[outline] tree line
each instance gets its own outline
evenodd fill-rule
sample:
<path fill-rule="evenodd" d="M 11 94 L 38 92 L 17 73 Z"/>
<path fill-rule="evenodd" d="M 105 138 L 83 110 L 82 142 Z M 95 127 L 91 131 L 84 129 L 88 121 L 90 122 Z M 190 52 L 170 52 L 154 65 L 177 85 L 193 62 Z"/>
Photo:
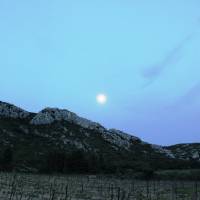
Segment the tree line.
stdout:
<path fill-rule="evenodd" d="M 96 154 L 92 152 L 86 152 L 79 150 L 75 150 L 70 152 L 66 152 L 59 150 L 54 150 L 44 154 L 42 158 L 40 158 L 38 162 L 32 160 L 32 167 L 37 169 L 39 173 L 48 173 L 75 174 L 112 174 L 116 174 L 139 173 L 141 178 L 150 179 L 154 177 L 154 172 L 161 169 L 200 169 L 200 162 L 192 161 L 185 161 L 169 159 L 164 160 L 160 159 L 154 159 L 142 160 L 141 158 L 126 160 L 112 160 L 105 154 L 100 153 Z M 12 149 L 8 147 L 3 150 L 0 155 L 0 171 L 11 171 L 16 170 L 16 159 L 24 159 L 20 158 L 16 158 Z"/>

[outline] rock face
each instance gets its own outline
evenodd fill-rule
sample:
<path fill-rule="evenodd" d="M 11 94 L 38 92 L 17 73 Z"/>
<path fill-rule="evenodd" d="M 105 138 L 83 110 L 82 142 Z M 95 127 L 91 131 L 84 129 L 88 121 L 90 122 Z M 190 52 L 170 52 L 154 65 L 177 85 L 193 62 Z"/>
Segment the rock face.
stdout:
<path fill-rule="evenodd" d="M 179 144 L 167 147 L 165 148 L 168 150 L 170 150 L 175 157 L 175 158 L 183 160 L 191 160 L 189 159 L 195 160 L 199 160 L 200 162 L 200 147 L 199 143 L 193 143 L 189 144 L 190 143 L 186 144 Z"/>
<path fill-rule="evenodd" d="M 128 150 L 135 140 L 136 141 L 141 141 L 141 139 L 137 137 L 130 135 L 119 130 L 114 129 L 110 129 L 106 131 L 102 134 L 102 135 L 105 140 L 117 146 L 117 147 L 121 147 L 124 148 Z"/>
<path fill-rule="evenodd" d="M 138 140 L 141 141 L 141 139 L 135 136 L 131 135 L 119 130 L 115 129 L 109 129 L 109 133 L 112 135 L 117 135 L 121 137 L 121 139 L 125 140 L 132 141 Z"/>
<path fill-rule="evenodd" d="M 56 121 L 66 121 L 74 123 L 83 127 L 84 128 L 100 130 L 104 131 L 102 130 L 106 129 L 98 123 L 94 122 L 78 116 L 76 114 L 65 109 L 50 108 L 46 108 L 38 113 L 31 121 L 30 123 L 36 125 L 41 125 L 50 124 Z"/>
<path fill-rule="evenodd" d="M 108 130 L 98 123 L 94 122 L 91 121 L 84 118 L 80 117 L 74 113 L 69 111 L 65 109 L 51 108 L 45 108 L 45 109 L 41 111 L 32 119 L 30 123 L 34 125 L 44 125 L 51 124 L 57 121 L 67 121 L 79 125 L 84 128 L 97 131 L 102 135 L 105 140 L 113 144 L 117 147 L 122 147 L 126 149 L 130 149 L 129 148 L 132 144 L 132 142 L 137 140 L 142 141 L 137 137 L 133 136 L 123 132 L 119 130 L 113 129 Z"/>
<path fill-rule="evenodd" d="M 164 154 L 168 157 L 171 158 L 175 158 L 175 157 L 171 150 L 169 149 L 167 149 L 159 145 L 151 144 L 153 145 L 151 145 L 153 149 L 157 152 Z"/>
<path fill-rule="evenodd" d="M 27 118 L 30 114 L 30 113 L 26 111 L 11 104 L 10 104 L 3 102 L 0 101 L 0 117 L 9 118 L 21 118 L 19 119 Z"/>

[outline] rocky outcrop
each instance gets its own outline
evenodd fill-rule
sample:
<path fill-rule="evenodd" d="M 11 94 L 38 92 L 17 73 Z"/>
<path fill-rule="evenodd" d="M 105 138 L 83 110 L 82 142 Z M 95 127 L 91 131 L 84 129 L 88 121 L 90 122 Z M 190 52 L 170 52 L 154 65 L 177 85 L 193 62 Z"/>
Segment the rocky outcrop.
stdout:
<path fill-rule="evenodd" d="M 164 154 L 168 157 L 171 158 L 175 158 L 175 157 L 171 150 L 165 148 L 159 145 L 152 144 L 151 146 L 155 151 L 159 153 Z"/>
<path fill-rule="evenodd" d="M 116 135 L 120 136 L 121 139 L 129 141 L 137 141 L 135 140 L 141 141 L 141 139 L 137 137 L 130 134 L 128 134 L 122 131 L 115 129 L 109 129 L 109 133 L 112 135 Z"/>
<path fill-rule="evenodd" d="M 1 117 L 8 118 L 21 118 L 19 119 L 27 118 L 30 114 L 30 113 L 22 109 L 11 104 L 10 104 L 3 102 L 0 101 L 0 117 L 3 118 Z"/>
<path fill-rule="evenodd" d="M 102 131 L 106 129 L 101 125 L 99 123 L 93 122 L 84 118 L 80 117 L 74 113 L 69 111 L 65 109 L 51 108 L 46 108 L 38 113 L 31 121 L 30 123 L 36 125 L 41 125 L 50 124 L 57 121 L 66 121 L 74 123 L 83 127 L 84 128 L 92 129 Z"/>
<path fill-rule="evenodd" d="M 167 147 L 166 148 L 166 149 L 171 151 L 175 158 L 185 160 L 189 160 L 193 159 L 194 160 L 199 160 L 200 162 L 200 144 L 198 143 L 187 143 L 185 144 L 179 144 Z"/>
<path fill-rule="evenodd" d="M 102 133 L 103 138 L 107 141 L 114 145 L 115 147 L 126 148 L 124 149 L 128 150 L 135 140 L 136 141 L 142 141 L 137 137 L 133 136 L 118 130 L 114 129 L 110 129 Z"/>

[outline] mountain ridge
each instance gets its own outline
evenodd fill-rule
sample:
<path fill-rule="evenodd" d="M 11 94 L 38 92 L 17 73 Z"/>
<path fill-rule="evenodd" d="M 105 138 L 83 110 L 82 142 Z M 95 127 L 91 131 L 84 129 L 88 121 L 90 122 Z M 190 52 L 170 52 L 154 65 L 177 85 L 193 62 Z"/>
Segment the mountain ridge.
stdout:
<path fill-rule="evenodd" d="M 37 144 L 42 146 L 38 150 L 37 155 L 42 154 L 39 157 L 40 160 L 44 160 L 50 151 L 58 151 L 71 152 L 72 150 L 80 150 L 88 154 L 94 154 L 94 156 L 99 157 L 103 155 L 111 165 L 119 166 L 123 168 L 124 163 L 131 168 L 142 160 L 150 165 L 160 167 L 163 163 L 157 164 L 154 160 L 164 160 L 169 163 L 177 161 L 187 162 L 192 161 L 200 162 L 200 144 L 180 144 L 169 146 L 162 146 L 148 143 L 133 135 L 114 129 L 107 129 L 100 124 L 84 118 L 66 109 L 50 108 L 46 108 L 37 113 L 32 113 L 22 109 L 14 105 L 0 101 L 0 131 L 2 150 L 2 154 L 5 148 L 9 147 L 16 151 L 17 157 L 22 154 L 23 157 L 27 166 L 33 166 L 27 163 L 31 162 L 38 157 L 33 154 Z M 113 156 L 117 160 L 112 163 L 111 160 Z M 34 161 L 34 166 L 37 170 L 39 168 Z M 28 152 L 22 152 L 25 146 Z M 37 141 L 36 144 L 31 144 L 32 141 Z M 29 154 L 31 155 L 29 159 Z M 19 158 L 17 158 L 17 163 Z"/>

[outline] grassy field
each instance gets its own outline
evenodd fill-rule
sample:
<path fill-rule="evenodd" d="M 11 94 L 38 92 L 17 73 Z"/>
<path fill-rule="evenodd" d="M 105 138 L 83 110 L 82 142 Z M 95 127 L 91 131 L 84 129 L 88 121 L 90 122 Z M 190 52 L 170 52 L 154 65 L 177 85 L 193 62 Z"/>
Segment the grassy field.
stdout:
<path fill-rule="evenodd" d="M 2 173 L 0 175 L 0 199 L 3 200 L 87 200 L 151 200 L 200 200 L 200 182 L 184 181 L 143 181 L 128 179 L 121 179 L 112 177 L 87 175 L 83 176 L 76 175 L 70 176 L 57 176 L 35 175 L 24 174 Z"/>

